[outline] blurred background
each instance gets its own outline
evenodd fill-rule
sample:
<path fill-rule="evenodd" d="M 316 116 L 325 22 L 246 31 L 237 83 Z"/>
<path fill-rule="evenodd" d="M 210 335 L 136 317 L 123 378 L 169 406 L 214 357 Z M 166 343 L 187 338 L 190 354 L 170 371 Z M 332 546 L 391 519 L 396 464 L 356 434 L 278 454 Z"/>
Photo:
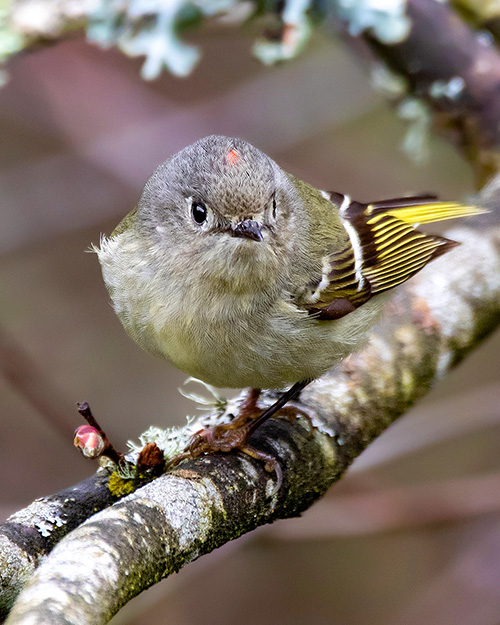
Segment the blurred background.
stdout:
<path fill-rule="evenodd" d="M 251 57 L 252 34 L 215 25 L 190 35 L 204 49 L 202 61 L 186 80 L 166 74 L 149 84 L 138 77 L 142 61 L 91 46 L 78 38 L 17 56 L 9 63 L 10 81 L 0 92 L 0 325 L 0 356 L 9 375 L 0 378 L 0 514 L 2 519 L 35 499 L 89 476 L 96 468 L 72 447 L 72 433 L 80 421 L 75 402 L 87 400 L 115 446 L 121 449 L 150 425 L 182 424 L 197 408 L 177 392 L 186 376 L 143 352 L 125 335 L 109 304 L 95 254 L 86 252 L 135 205 L 144 183 L 158 163 L 199 137 L 214 133 L 239 136 L 261 148 L 287 170 L 324 189 L 346 192 L 363 201 L 416 192 L 434 191 L 446 199 L 460 199 L 474 191 L 472 171 L 450 144 L 433 137 L 428 161 L 417 169 L 399 150 L 407 126 L 371 88 L 368 75 L 339 42 L 316 34 L 300 58 L 270 69 Z M 225 546 L 135 599 L 112 622 L 121 625 L 204 625 L 238 623 L 373 625 L 453 624 L 498 625 L 500 619 L 500 337 L 497 332 L 417 406 L 363 453 L 342 481 L 300 519 L 277 523 Z"/>

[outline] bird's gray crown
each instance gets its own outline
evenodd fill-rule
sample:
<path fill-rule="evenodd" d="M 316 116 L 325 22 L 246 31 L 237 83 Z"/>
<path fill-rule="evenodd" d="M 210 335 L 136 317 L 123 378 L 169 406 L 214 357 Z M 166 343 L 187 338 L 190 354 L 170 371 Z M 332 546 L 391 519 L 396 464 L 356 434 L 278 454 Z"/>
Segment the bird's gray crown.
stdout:
<path fill-rule="evenodd" d="M 161 186 L 165 192 L 173 191 L 181 193 L 185 196 L 194 196 L 197 200 L 205 202 L 212 208 L 227 216 L 244 214 L 250 216 L 264 209 L 268 204 L 274 191 L 274 178 L 273 161 L 266 155 L 242 139 L 216 135 L 212 135 L 197 141 L 174 155 L 157 170 L 150 180 L 153 194 Z"/>

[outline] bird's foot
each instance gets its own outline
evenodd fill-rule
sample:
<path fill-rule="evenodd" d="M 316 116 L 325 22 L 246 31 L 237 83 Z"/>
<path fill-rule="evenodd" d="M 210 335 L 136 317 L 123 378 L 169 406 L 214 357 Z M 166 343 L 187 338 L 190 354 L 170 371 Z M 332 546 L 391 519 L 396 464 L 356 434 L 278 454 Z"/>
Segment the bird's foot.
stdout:
<path fill-rule="evenodd" d="M 185 459 L 197 458 L 202 455 L 219 452 L 227 453 L 233 450 L 237 450 L 264 463 L 265 471 L 276 473 L 276 492 L 282 485 L 282 470 L 276 458 L 249 445 L 247 441 L 253 432 L 263 423 L 278 412 L 283 410 L 283 406 L 290 400 L 296 397 L 308 382 L 306 381 L 296 384 L 260 415 L 256 416 L 257 402 L 260 395 L 260 389 L 251 389 L 240 407 L 238 416 L 229 423 L 202 429 L 194 434 L 183 452 L 173 457 L 168 463 L 168 467 L 175 466 Z M 305 415 L 311 425 L 309 415 L 290 407 L 284 410 L 286 418 L 297 418 L 297 412 Z"/>
<path fill-rule="evenodd" d="M 276 473 L 276 492 L 280 489 L 282 482 L 282 470 L 276 458 L 251 446 L 247 442 L 249 431 L 248 417 L 246 417 L 246 424 L 234 425 L 242 416 L 240 415 L 230 423 L 201 429 L 192 436 L 185 450 L 170 460 L 168 466 L 174 466 L 183 460 L 213 453 L 220 452 L 225 453 L 236 450 L 264 463 L 265 471 Z"/>

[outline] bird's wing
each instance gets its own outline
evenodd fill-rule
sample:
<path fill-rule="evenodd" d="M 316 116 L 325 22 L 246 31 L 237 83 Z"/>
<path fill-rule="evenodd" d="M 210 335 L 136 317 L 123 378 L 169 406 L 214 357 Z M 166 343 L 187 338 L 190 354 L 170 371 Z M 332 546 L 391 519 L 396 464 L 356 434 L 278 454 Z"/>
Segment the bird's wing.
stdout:
<path fill-rule="evenodd" d="M 332 193 L 328 196 L 338 208 L 341 220 L 348 236 L 348 241 L 344 249 L 330 254 L 323 259 L 324 265 L 321 279 L 311 286 L 305 300 L 305 306 L 310 313 L 323 320 L 337 319 L 354 310 L 373 296 L 396 286 L 410 278 L 432 260 L 459 244 L 448 238 L 424 233 L 416 228 L 419 224 L 472 215 L 484 212 L 481 208 L 453 202 L 442 202 L 430 195 L 392 199 L 368 204 L 351 201 L 349 197 L 338 193 Z"/>

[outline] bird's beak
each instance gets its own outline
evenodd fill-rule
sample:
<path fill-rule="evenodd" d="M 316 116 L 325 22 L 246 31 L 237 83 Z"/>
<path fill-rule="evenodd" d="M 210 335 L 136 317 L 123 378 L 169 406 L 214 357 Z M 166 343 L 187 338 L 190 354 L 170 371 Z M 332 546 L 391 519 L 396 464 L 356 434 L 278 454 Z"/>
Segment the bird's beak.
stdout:
<path fill-rule="evenodd" d="M 263 239 L 262 230 L 261 232 L 262 227 L 260 223 L 253 220 L 247 219 L 238 223 L 231 228 L 231 236 L 236 237 L 248 238 L 255 241 L 262 241 Z"/>

